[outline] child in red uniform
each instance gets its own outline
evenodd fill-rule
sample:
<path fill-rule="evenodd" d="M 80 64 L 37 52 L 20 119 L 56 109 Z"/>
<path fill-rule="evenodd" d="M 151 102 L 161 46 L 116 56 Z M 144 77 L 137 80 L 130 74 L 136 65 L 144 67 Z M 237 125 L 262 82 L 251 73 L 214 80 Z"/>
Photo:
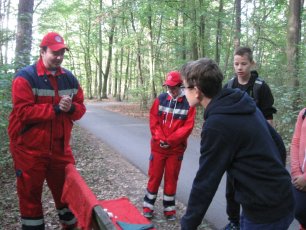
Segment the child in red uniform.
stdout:
<path fill-rule="evenodd" d="M 144 198 L 143 208 L 144 216 L 151 219 L 153 216 L 154 206 L 161 181 L 164 174 L 164 192 L 163 197 L 164 215 L 169 220 L 175 220 L 175 216 L 176 212 L 175 207 L 175 197 L 178 178 L 184 153 L 187 146 L 187 140 L 193 129 L 195 116 L 195 108 L 190 108 L 186 98 L 184 92 L 181 88 L 182 82 L 179 72 L 173 71 L 167 74 L 167 78 L 164 84 L 167 88 L 167 93 L 162 93 L 155 100 L 150 111 L 150 128 L 152 136 L 151 143 L 151 152 L 149 170 L 149 180 L 147 186 L 147 192 Z"/>

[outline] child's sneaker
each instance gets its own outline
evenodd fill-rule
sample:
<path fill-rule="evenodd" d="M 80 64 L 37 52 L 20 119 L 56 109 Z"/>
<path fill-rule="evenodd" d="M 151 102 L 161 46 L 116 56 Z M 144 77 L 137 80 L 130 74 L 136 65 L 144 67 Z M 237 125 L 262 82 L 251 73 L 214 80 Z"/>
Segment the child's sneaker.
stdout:
<path fill-rule="evenodd" d="M 144 216 L 149 219 L 153 218 L 153 210 L 147 207 L 143 207 L 143 216 Z"/>
<path fill-rule="evenodd" d="M 175 221 L 176 220 L 176 216 L 174 215 L 165 215 L 166 219 L 170 221 Z"/>
<path fill-rule="evenodd" d="M 153 218 L 153 212 L 151 211 L 149 212 L 144 212 L 143 215 L 144 216 L 149 219 Z"/>
<path fill-rule="evenodd" d="M 238 223 L 231 222 L 229 223 L 225 226 L 223 230 L 240 230 L 240 224 Z"/>

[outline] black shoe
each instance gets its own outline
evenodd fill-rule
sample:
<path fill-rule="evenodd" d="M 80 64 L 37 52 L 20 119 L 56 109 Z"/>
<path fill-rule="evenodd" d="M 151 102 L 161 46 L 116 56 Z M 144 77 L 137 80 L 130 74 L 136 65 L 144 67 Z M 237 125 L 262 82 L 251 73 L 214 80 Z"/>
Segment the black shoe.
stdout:
<path fill-rule="evenodd" d="M 227 224 L 223 229 L 224 230 L 240 230 L 240 224 L 238 223 L 231 222 Z"/>

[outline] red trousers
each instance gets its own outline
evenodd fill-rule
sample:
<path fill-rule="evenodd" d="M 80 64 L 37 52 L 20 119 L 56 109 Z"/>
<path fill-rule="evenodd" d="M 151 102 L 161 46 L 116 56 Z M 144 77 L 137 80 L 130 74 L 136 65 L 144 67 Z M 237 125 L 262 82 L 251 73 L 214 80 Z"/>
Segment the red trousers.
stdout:
<path fill-rule="evenodd" d="M 149 179 L 147 187 L 148 191 L 151 193 L 157 194 L 160 185 L 164 174 L 164 194 L 169 195 L 167 196 L 172 196 L 176 194 L 177 184 L 179 174 L 183 157 L 183 153 L 179 154 L 161 154 L 157 152 L 152 152 L 150 161 L 148 175 L 149 173 Z"/>
<path fill-rule="evenodd" d="M 33 218 L 43 217 L 42 202 L 42 192 L 45 179 L 52 193 L 55 203 L 56 209 L 61 209 L 66 206 L 61 201 L 62 192 L 65 178 L 65 166 L 70 163 L 74 164 L 75 163 L 73 155 L 71 154 L 64 155 L 62 142 L 53 145 L 53 150 L 51 154 L 33 154 L 30 152 L 26 152 L 22 150 L 15 145 L 11 143 L 11 152 L 13 157 L 17 180 L 17 189 L 19 200 L 20 212 L 22 217 Z"/>

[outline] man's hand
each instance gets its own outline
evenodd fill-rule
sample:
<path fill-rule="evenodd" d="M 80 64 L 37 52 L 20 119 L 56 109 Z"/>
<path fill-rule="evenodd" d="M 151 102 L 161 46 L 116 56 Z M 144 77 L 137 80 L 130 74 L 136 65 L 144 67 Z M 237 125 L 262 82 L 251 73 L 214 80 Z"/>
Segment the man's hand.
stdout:
<path fill-rule="evenodd" d="M 69 111 L 71 107 L 72 101 L 71 97 L 67 95 L 63 95 L 65 96 L 62 96 L 61 101 L 60 99 L 59 106 L 60 110 L 64 112 L 68 112 Z"/>
<path fill-rule="evenodd" d="M 294 178 L 293 178 L 292 182 L 295 188 L 302 191 L 306 191 L 306 181 L 303 176 L 303 175 L 299 176 L 298 176 Z"/>

